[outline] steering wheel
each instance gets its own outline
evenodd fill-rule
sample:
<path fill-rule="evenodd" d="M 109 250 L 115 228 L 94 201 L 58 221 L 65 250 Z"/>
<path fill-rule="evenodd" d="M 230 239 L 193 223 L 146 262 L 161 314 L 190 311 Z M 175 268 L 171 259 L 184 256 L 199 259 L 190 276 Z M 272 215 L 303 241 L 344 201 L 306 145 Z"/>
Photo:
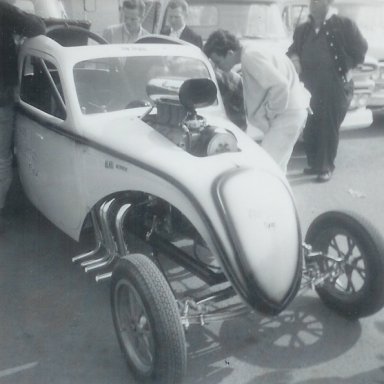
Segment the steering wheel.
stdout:
<path fill-rule="evenodd" d="M 94 41 L 99 44 L 109 44 L 109 42 L 101 36 L 87 29 L 77 26 L 65 24 L 61 25 L 55 25 L 47 28 L 46 35 L 56 41 L 63 46 L 67 47 L 72 46 L 87 45 L 87 40 L 88 38 Z"/>

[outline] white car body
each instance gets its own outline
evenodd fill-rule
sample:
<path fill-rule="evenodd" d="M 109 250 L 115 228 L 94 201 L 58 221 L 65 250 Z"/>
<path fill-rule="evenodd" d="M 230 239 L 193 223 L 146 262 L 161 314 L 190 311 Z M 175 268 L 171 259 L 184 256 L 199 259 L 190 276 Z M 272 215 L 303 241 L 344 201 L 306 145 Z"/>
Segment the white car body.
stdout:
<path fill-rule="evenodd" d="M 214 80 L 214 72 L 209 62 L 199 49 L 191 46 L 167 45 L 159 44 L 107 45 L 65 48 L 44 35 L 26 41 L 20 52 L 21 93 L 30 73 L 26 64 L 31 56 L 49 62 L 49 68 L 56 66 L 66 111 L 64 118 L 55 117 L 24 101 L 21 94 L 16 122 L 16 150 L 21 181 L 27 195 L 36 207 L 59 228 L 77 241 L 87 216 L 95 206 L 109 196 L 129 191 L 137 191 L 162 199 L 178 209 L 194 226 L 208 245 L 219 258 L 238 291 L 246 301 L 249 294 L 240 282 L 243 277 L 237 266 L 239 252 L 244 254 L 262 290 L 279 306 L 286 302 L 296 278 L 299 259 L 300 236 L 295 207 L 287 181 L 271 158 L 243 132 L 226 119 L 220 96 L 214 104 L 201 110 L 209 123 L 232 132 L 236 137 L 240 151 L 200 157 L 189 154 L 154 129 L 140 118 L 148 109 L 143 107 L 86 114 L 80 105 L 74 79 L 74 68 L 80 62 L 102 58 L 124 58 L 149 56 L 166 57 L 173 55 L 199 60 L 206 67 L 210 77 Z M 233 249 L 233 236 L 240 243 L 241 251 Z M 228 224 L 233 229 L 228 232 Z"/>
<path fill-rule="evenodd" d="M 96 272 L 95 281 L 110 279 L 112 317 L 116 333 L 124 358 L 138 382 L 157 384 L 181 383 L 186 367 L 187 354 L 184 328 L 209 321 L 221 321 L 243 315 L 252 310 L 271 315 L 281 312 L 293 300 L 300 288 L 303 276 L 303 287 L 327 288 L 324 294 L 332 294 L 337 287 L 336 309 L 347 315 L 365 316 L 381 309 L 384 302 L 382 279 L 384 264 L 381 259 L 381 243 L 372 228 L 368 231 L 353 216 L 334 211 L 321 214 L 310 226 L 303 245 L 294 199 L 287 180 L 273 160 L 247 135 L 226 118 L 212 65 L 199 48 L 189 45 L 167 44 L 152 35 L 147 44 L 108 45 L 92 32 L 67 24 L 50 31 L 47 36 L 39 36 L 25 41 L 20 50 L 19 63 L 19 93 L 15 122 L 15 144 L 19 174 L 25 193 L 39 211 L 75 241 L 95 239 L 95 248 L 72 258 L 88 272 Z M 203 291 L 184 284 L 184 277 L 204 283 Z M 81 46 L 64 47 L 52 39 L 68 44 L 86 44 Z M 89 38 L 103 45 L 86 45 Z M 358 277 L 355 290 L 353 275 Z"/>

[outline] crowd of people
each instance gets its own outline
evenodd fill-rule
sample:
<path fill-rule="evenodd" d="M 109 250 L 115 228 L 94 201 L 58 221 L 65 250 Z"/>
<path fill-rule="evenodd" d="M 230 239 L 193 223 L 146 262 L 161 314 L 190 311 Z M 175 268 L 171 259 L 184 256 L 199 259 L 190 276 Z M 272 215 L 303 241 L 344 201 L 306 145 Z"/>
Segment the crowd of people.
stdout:
<path fill-rule="evenodd" d="M 232 88 L 222 81 L 218 83 L 228 110 L 235 108 L 239 113 L 237 124 L 245 129 L 247 121 L 264 131 L 262 146 L 285 172 L 295 144 L 302 131 L 308 166 L 302 171 L 306 174 L 315 175 L 318 182 L 329 181 L 335 168 L 340 126 L 346 114 L 353 92 L 353 82 L 349 71 L 364 61 L 367 45 L 356 24 L 349 19 L 338 16 L 332 9 L 332 0 L 311 0 L 309 21 L 297 26 L 293 36 L 293 42 L 286 53 L 273 51 L 268 49 L 242 46 L 238 38 L 228 31 L 218 30 L 212 33 L 204 44 L 202 38 L 186 24 L 188 16 L 188 3 L 184 0 L 170 0 L 167 6 L 167 21 L 161 33 L 175 39 L 181 39 L 202 49 L 211 60 L 218 72 L 218 79 L 235 79 L 236 85 Z M 12 177 L 12 137 L 14 105 L 14 90 L 17 80 L 17 60 L 14 35 L 30 37 L 46 33 L 43 21 L 37 17 L 23 12 L 5 0 L 0 0 L 0 190 L 0 232 L 4 229 L 3 208 Z M 109 43 L 131 43 L 150 34 L 142 25 L 145 13 L 144 0 L 124 0 L 121 8 L 122 22 L 107 28 L 102 35 Z M 231 70 L 237 64 L 242 64 L 242 81 Z"/>
<path fill-rule="evenodd" d="M 217 70 L 217 77 L 227 112 L 235 123 L 242 129 L 246 129 L 247 121 L 263 131 L 264 135 L 262 146 L 285 172 L 295 144 L 302 132 L 308 167 L 303 170 L 304 174 L 316 176 L 316 180 L 320 182 L 329 181 L 335 168 L 335 161 L 338 147 L 340 126 L 346 114 L 353 95 L 353 82 L 351 78 L 351 70 L 364 61 L 367 45 L 356 24 L 349 19 L 338 16 L 332 7 L 333 0 L 311 0 L 309 7 L 310 18 L 306 23 L 299 25 L 295 31 L 292 44 L 286 53 L 273 51 L 265 47 L 242 47 L 240 42 L 230 31 L 220 30 L 211 33 L 203 48 L 202 38 L 186 25 L 188 14 L 188 3 L 184 0 L 171 0 L 168 5 L 167 14 L 167 25 L 160 33 L 186 41 L 201 48 L 214 64 Z M 121 43 L 130 42 L 150 33 L 141 27 L 144 13 L 144 2 L 140 0 L 128 0 L 123 3 L 123 23 L 107 28 L 103 36 L 111 43 Z M 237 64 L 241 64 L 242 72 L 242 81 L 238 80 L 236 74 L 230 70 Z"/>

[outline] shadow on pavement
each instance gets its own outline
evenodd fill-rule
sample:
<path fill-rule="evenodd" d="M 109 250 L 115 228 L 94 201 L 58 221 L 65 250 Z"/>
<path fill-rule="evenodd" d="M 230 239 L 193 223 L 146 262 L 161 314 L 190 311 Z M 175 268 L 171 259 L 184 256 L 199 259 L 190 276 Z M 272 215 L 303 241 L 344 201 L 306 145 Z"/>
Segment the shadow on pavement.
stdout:
<path fill-rule="evenodd" d="M 210 328 L 194 327 L 189 332 L 189 369 L 190 376 L 186 383 L 206 383 L 217 384 L 235 369 L 242 369 L 237 367 L 238 361 L 254 366 L 259 366 L 261 370 L 266 368 L 273 369 L 294 369 L 316 365 L 329 361 L 343 354 L 354 346 L 361 336 L 361 327 L 359 322 L 354 322 L 341 318 L 322 305 L 318 299 L 312 296 L 301 296 L 286 310 L 277 317 L 264 317 L 254 314 L 231 321 L 224 322 L 220 328 L 219 334 L 215 334 Z M 258 377 L 251 383 L 287 383 L 285 372 L 280 381 L 271 379 L 263 381 Z M 272 375 L 280 375 L 279 371 Z"/>
<path fill-rule="evenodd" d="M 7 214 L 10 218 L 11 232 L 5 234 L 5 245 L 2 249 L 2 261 L 7 267 L 0 279 L 3 292 L 13 293 L 3 295 L 0 304 L 3 309 L 0 319 L 4 333 L 1 339 L 2 349 L 9 352 L 3 355 L 2 367 L 12 366 L 15 361 L 26 362 L 40 360 L 38 367 L 26 377 L 16 379 L 18 384 L 37 382 L 43 376 L 45 382 L 111 382 L 115 383 L 134 382 L 126 368 L 116 341 L 110 314 L 108 284 L 96 285 L 90 276 L 86 277 L 80 268 L 71 264 L 70 257 L 77 254 L 82 246 L 76 243 L 55 228 L 32 207 L 25 197 L 16 178 L 8 200 Z M 244 363 L 264 369 L 275 369 L 279 371 L 259 376 L 248 383 L 290 383 L 289 370 L 318 364 L 329 361 L 349 350 L 360 339 L 361 327 L 359 322 L 351 322 L 339 317 L 321 304 L 318 298 L 312 295 L 299 296 L 281 315 L 271 318 L 253 314 L 222 323 L 220 327 L 214 326 L 192 326 L 187 333 L 188 351 L 188 370 L 184 384 L 218 384 L 235 370 L 242 369 L 236 365 Z M 340 383 L 369 383 L 377 371 L 354 377 Z M 338 378 L 307 381 L 301 384 L 338 384 Z M 56 381 L 61 377 L 65 381 Z"/>
<path fill-rule="evenodd" d="M 384 383 L 383 377 L 384 373 L 384 366 L 378 368 L 347 377 L 342 378 L 336 376 L 310 379 L 302 381 L 295 381 L 293 375 L 290 371 L 278 371 L 272 372 L 255 377 L 245 384 L 252 384 L 256 383 L 259 384 L 287 384 L 291 383 L 300 384 L 374 384 L 372 383 L 380 384 Z M 324 372 L 325 376 L 328 372 Z"/>

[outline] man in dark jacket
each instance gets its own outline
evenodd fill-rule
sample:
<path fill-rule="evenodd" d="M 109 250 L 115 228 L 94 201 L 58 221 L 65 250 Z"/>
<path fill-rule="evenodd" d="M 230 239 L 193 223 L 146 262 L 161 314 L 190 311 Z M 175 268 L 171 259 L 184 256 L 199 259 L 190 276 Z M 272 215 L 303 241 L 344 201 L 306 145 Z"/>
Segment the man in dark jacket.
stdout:
<path fill-rule="evenodd" d="M 6 195 L 12 179 L 12 153 L 11 146 L 13 125 L 14 105 L 14 88 L 17 83 L 17 57 L 15 41 L 15 35 L 30 37 L 45 33 L 45 27 L 43 22 L 37 17 L 23 12 L 16 7 L 3 0 L 0 0 L 0 233 L 4 231 L 5 223 L 3 216 L 3 211 Z"/>
<path fill-rule="evenodd" d="M 350 19 L 338 16 L 331 6 L 333 0 L 310 0 L 310 16 L 308 21 L 298 26 L 294 32 L 293 43 L 288 50 L 288 54 L 292 60 L 303 82 L 312 95 L 311 104 L 313 114 L 308 118 L 303 137 L 309 168 L 304 169 L 304 173 L 317 175 L 317 181 L 322 182 L 330 180 L 335 167 L 334 162 L 337 153 L 340 126 L 347 112 L 353 93 L 353 83 L 350 71 L 363 61 L 368 47 L 356 24 Z"/>
<path fill-rule="evenodd" d="M 188 4 L 183 0 L 171 0 L 167 7 L 167 21 L 170 27 L 166 27 L 162 32 L 162 34 L 181 39 L 197 46 L 201 49 L 203 45 L 201 36 L 197 34 L 190 28 L 186 25 L 186 21 L 188 13 Z"/>

